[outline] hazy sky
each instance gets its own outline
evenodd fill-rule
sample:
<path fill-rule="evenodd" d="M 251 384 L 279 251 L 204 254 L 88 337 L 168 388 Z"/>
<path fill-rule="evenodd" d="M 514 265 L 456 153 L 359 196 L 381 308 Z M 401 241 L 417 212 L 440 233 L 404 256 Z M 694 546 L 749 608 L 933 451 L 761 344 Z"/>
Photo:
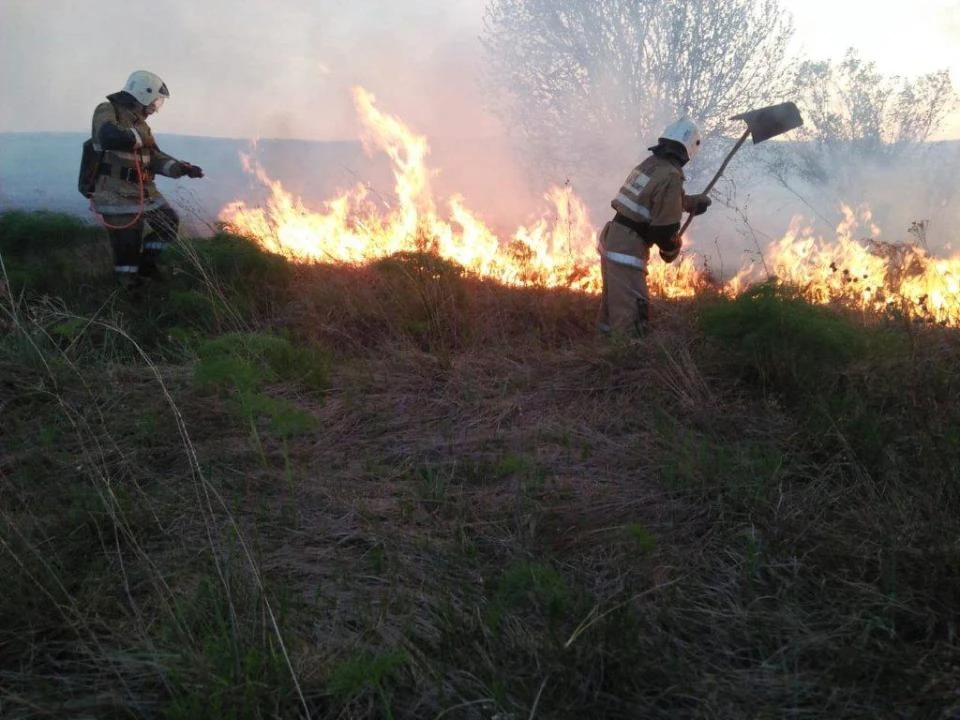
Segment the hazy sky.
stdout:
<path fill-rule="evenodd" d="M 796 49 L 816 59 L 841 57 L 847 47 L 855 47 L 864 59 L 874 61 L 881 73 L 911 77 L 948 68 L 955 88 L 960 89 L 960 0 L 908 0 L 904 2 L 886 3 L 875 0 L 780 0 L 780 4 L 794 16 Z M 960 138 L 960 108 L 957 108 L 940 130 L 939 137 Z"/>
<path fill-rule="evenodd" d="M 173 97 L 151 124 L 157 132 L 236 137 L 293 137 L 317 139 L 354 139 L 357 125 L 348 88 L 361 84 L 376 95 L 379 107 L 402 118 L 415 129 L 433 137 L 465 137 L 497 133 L 497 123 L 486 113 L 476 87 L 482 56 L 479 40 L 484 0 L 153 0 L 149 3 L 108 0 L 0 0 L 0 131 L 86 130 L 95 103 L 121 86 L 131 70 L 153 70 L 165 79 Z M 855 46 L 884 72 L 910 76 L 949 67 L 956 85 L 960 85 L 960 0 L 914 0 L 909 3 L 884 4 L 871 0 L 780 0 L 796 19 L 798 47 L 817 57 L 840 57 L 847 46 Z M 960 138 L 960 119 L 951 122 L 947 135 Z"/>

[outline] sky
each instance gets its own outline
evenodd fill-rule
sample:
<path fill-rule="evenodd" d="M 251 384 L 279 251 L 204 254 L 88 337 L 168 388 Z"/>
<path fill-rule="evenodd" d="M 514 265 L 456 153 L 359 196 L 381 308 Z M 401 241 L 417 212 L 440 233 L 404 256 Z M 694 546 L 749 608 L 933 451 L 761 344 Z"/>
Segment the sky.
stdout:
<path fill-rule="evenodd" d="M 131 70 L 146 69 L 161 75 L 171 89 L 171 99 L 151 124 L 155 132 L 242 138 L 356 139 L 359 127 L 349 88 L 359 85 L 374 93 L 378 106 L 429 137 L 486 137 L 502 132 L 476 87 L 482 68 L 481 32 L 484 0 L 153 0 L 148 4 L 102 0 L 0 0 L 0 132 L 86 130 L 94 106 L 107 94 L 120 88 Z M 817 58 L 838 58 L 852 45 L 883 72 L 911 77 L 942 68 L 950 68 L 955 86 L 960 87 L 960 0 L 924 0 L 884 4 L 869 0 L 779 0 L 795 18 L 797 49 Z M 960 111 L 938 136 L 960 138 Z"/>
<path fill-rule="evenodd" d="M 475 89 L 479 57 L 480 0 L 399 0 L 152 0 L 146 13 L 142 3 L 95 0 L 0 0 L 0 131 L 85 130 L 94 107 L 106 94 L 120 89 L 131 71 L 144 68 L 160 75 L 170 88 L 171 98 L 151 124 L 155 131 L 240 138 L 277 137 L 312 139 L 356 139 L 357 126 L 350 88 L 359 84 L 375 94 L 379 105 L 421 127 L 469 136 L 489 134 L 491 118 L 484 116 Z"/>
<path fill-rule="evenodd" d="M 816 59 L 840 58 L 848 47 L 855 47 L 863 59 L 875 62 L 878 70 L 885 74 L 914 78 L 923 74 L 944 69 L 949 70 L 955 88 L 960 89 L 960 0 L 911 0 L 907 2 L 885 3 L 874 0 L 780 0 L 781 6 L 793 15 L 795 30 L 795 50 Z M 938 138 L 960 139 L 960 107 L 938 132 Z"/>

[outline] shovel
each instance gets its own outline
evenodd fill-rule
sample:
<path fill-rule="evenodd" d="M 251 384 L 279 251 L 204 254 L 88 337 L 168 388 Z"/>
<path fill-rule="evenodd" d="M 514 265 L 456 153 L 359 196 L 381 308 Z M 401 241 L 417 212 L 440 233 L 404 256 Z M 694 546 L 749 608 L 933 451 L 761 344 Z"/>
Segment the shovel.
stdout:
<path fill-rule="evenodd" d="M 746 122 L 747 128 L 723 161 L 719 169 L 707 186 L 702 194 L 708 194 L 724 171 L 732 157 L 752 134 L 754 145 L 803 125 L 803 120 L 797 107 L 792 101 L 744 112 L 729 119 L 734 120 L 742 120 Z M 677 234 L 682 235 L 689 225 L 695 215 L 690 214 Z"/>

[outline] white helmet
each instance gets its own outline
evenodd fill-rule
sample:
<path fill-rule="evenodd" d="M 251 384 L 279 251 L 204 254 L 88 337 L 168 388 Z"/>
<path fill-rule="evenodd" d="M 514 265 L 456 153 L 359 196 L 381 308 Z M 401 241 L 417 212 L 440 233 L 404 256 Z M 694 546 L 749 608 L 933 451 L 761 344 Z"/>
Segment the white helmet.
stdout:
<path fill-rule="evenodd" d="M 123 90 L 131 95 L 145 107 L 150 107 L 154 111 L 159 110 L 169 93 L 167 86 L 161 78 L 155 74 L 144 70 L 140 70 L 132 73 L 127 80 Z"/>
<path fill-rule="evenodd" d="M 688 118 L 684 117 L 674 122 L 665 129 L 657 141 L 671 140 L 682 144 L 686 149 L 688 156 L 688 160 L 692 160 L 700 149 L 701 141 L 701 134 L 696 124 Z"/>

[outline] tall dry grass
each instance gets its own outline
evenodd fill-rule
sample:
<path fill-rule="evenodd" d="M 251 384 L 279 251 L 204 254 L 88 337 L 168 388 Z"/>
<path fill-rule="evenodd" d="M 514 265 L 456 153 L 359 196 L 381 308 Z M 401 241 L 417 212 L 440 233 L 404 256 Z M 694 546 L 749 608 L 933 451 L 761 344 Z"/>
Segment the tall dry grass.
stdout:
<path fill-rule="evenodd" d="M 804 303 L 783 289 L 763 287 L 732 302 L 714 298 L 655 304 L 655 332 L 641 342 L 605 342 L 593 332 L 595 299 L 565 292 L 498 288 L 430 255 L 401 255 L 364 267 L 290 266 L 238 237 L 183 241 L 167 284 L 134 298 L 120 296 L 86 264 L 71 264 L 99 297 L 38 292 L 30 260 L 15 255 L 21 286 L 3 299 L 0 569 L 9 582 L 0 600 L 0 713 L 11 717 L 668 718 L 832 717 L 949 718 L 958 712 L 957 600 L 958 341 L 954 332 L 877 318 L 869 323 Z M 67 250 L 91 258 L 104 249 L 102 236 Z"/>

